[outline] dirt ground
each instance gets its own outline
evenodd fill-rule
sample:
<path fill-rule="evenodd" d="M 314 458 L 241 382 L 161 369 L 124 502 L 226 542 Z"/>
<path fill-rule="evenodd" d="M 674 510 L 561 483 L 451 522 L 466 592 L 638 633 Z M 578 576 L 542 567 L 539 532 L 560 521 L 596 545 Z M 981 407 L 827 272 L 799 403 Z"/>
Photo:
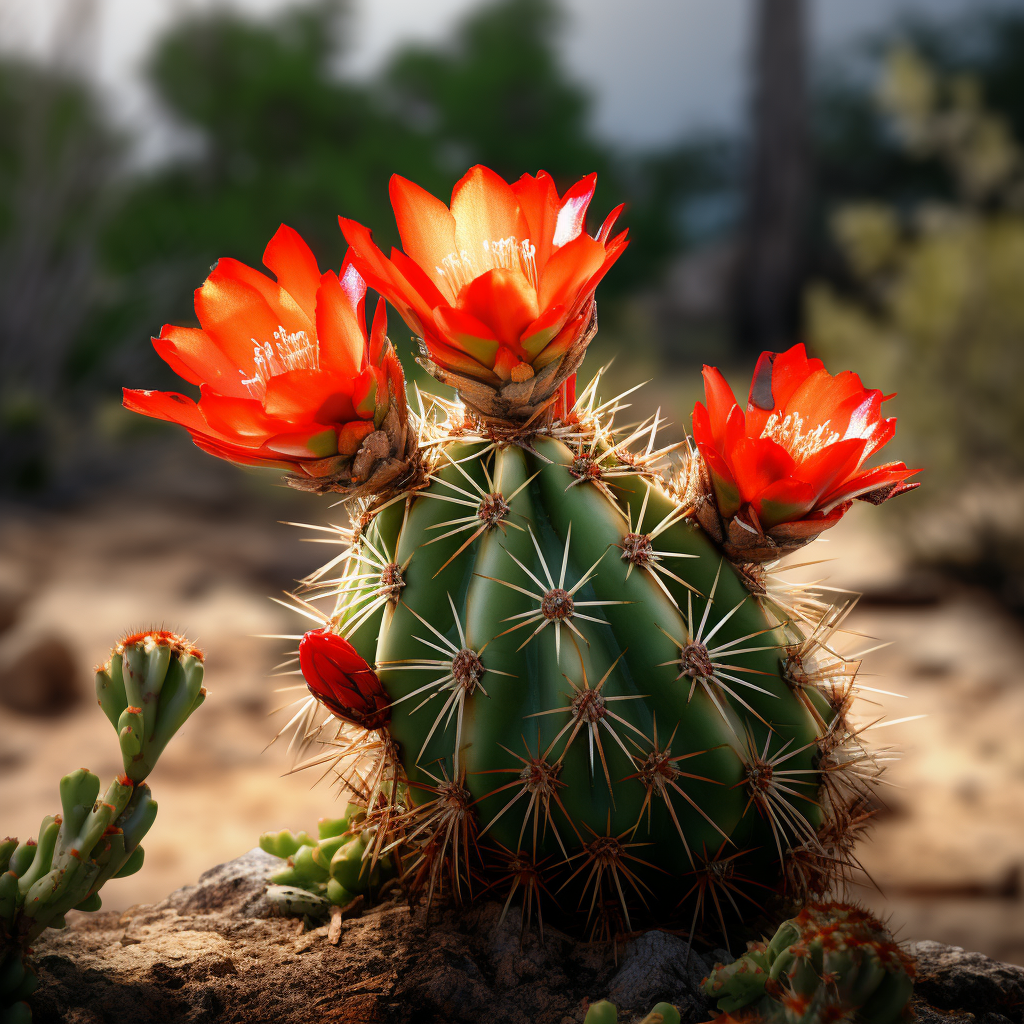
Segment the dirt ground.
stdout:
<path fill-rule="evenodd" d="M 334 805 L 335 794 L 309 776 L 286 776 L 289 759 L 279 744 L 265 749 L 282 720 L 267 715 L 280 702 L 269 673 L 285 644 L 256 635 L 296 632 L 299 621 L 268 599 L 319 563 L 326 548 L 301 544 L 301 532 L 277 520 L 330 520 L 329 502 L 272 488 L 187 453 L 171 473 L 158 467 L 140 473 L 138 484 L 72 509 L 44 511 L 8 505 L 0 519 L 0 582 L 25 592 L 16 630 L 44 626 L 66 637 L 79 668 L 83 699 L 64 714 L 47 718 L 16 714 L 0 706 L 0 834 L 33 835 L 43 814 L 56 810 L 58 777 L 82 765 L 108 779 L 118 767 L 117 746 L 92 698 L 92 668 L 126 628 L 159 623 L 183 631 L 207 650 L 208 701 L 167 749 L 150 781 L 160 807 L 142 872 L 104 888 L 104 905 L 114 910 L 157 900 L 211 866 L 249 850 L 264 829 L 308 828 Z M 877 519 L 867 507 L 857 509 L 811 552 L 829 563 L 802 571 L 869 595 L 849 623 L 852 629 L 893 644 L 868 656 L 863 683 L 905 696 L 874 695 L 879 710 L 894 718 L 925 714 L 923 719 L 876 731 L 876 742 L 900 747 L 903 757 L 891 770 L 890 810 L 860 854 L 886 896 L 863 894 L 905 938 L 940 940 L 1024 965 L 1024 928 L 1019 877 L 1024 839 L 1024 638 L 1017 623 L 982 594 L 931 583 L 911 586 L 900 558 L 873 529 Z"/>

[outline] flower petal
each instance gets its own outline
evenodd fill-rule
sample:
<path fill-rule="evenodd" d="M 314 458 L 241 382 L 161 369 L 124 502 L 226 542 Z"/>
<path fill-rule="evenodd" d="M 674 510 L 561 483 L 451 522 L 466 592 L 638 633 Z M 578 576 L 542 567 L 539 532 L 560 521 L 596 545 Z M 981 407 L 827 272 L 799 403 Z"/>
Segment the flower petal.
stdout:
<path fill-rule="evenodd" d="M 720 514 L 726 518 L 735 514 L 742 505 L 742 498 L 738 484 L 728 464 L 714 447 L 698 442 L 698 447 L 707 467 L 715 493 L 716 503 Z"/>
<path fill-rule="evenodd" d="M 474 261 L 482 260 L 485 250 L 484 246 L 505 238 L 513 237 L 520 241 L 529 236 L 529 226 L 510 185 L 493 171 L 477 164 L 455 185 L 452 196 L 451 213 L 455 220 L 455 251 L 466 250 Z"/>
<path fill-rule="evenodd" d="M 528 237 L 536 248 L 534 257 L 538 273 L 542 272 L 553 250 L 552 242 L 558 217 L 560 202 L 554 181 L 546 171 L 539 171 L 535 177 L 526 173 L 511 186 L 528 225 Z"/>
<path fill-rule="evenodd" d="M 303 311 L 311 324 L 315 320 L 316 296 L 321 276 L 316 259 L 309 247 L 295 230 L 282 224 L 268 244 L 263 255 L 264 265 L 274 273 L 278 283 L 295 301 Z"/>
<path fill-rule="evenodd" d="M 316 326 L 321 369 L 351 376 L 355 375 L 366 365 L 368 349 L 364 313 L 364 298 L 360 298 L 354 306 L 352 300 L 359 291 L 352 279 L 353 274 L 359 276 L 350 262 L 341 269 L 348 272 L 348 294 L 340 278 L 330 271 L 324 274 L 316 294 Z M 362 290 L 365 297 L 365 283 Z"/>
<path fill-rule="evenodd" d="M 337 373 L 297 368 L 274 376 L 268 380 L 264 405 L 269 415 L 291 423 L 343 423 L 356 418 L 351 399 L 354 379 Z"/>
<path fill-rule="evenodd" d="M 345 237 L 353 252 L 352 261 L 366 281 L 392 304 L 415 333 L 422 336 L 426 326 L 431 322 L 431 307 L 395 265 L 388 260 L 373 241 L 369 229 L 355 221 L 339 217 L 339 223 Z"/>
<path fill-rule="evenodd" d="M 232 276 L 219 273 L 215 270 L 195 293 L 195 307 L 204 331 L 211 336 L 230 361 L 244 371 L 247 378 L 254 376 L 254 347 L 273 343 L 275 333 L 282 324 L 281 319 L 269 305 L 261 292 Z M 221 259 L 218 270 L 225 261 Z"/>
<path fill-rule="evenodd" d="M 469 313 L 461 309 L 449 306 L 439 306 L 434 311 L 434 321 L 449 345 L 462 350 L 479 363 L 492 368 L 499 345 L 499 340 L 489 326 L 485 324 Z"/>
<path fill-rule="evenodd" d="M 477 277 L 464 288 L 459 298 L 459 307 L 490 327 L 496 337 L 512 350 L 520 352 L 520 338 L 524 331 L 539 315 L 536 291 L 520 271 L 497 267 Z"/>
<path fill-rule="evenodd" d="M 562 198 L 552 241 L 555 248 L 561 247 L 579 236 L 584 228 L 587 210 L 596 188 L 597 173 L 591 173 L 571 187 Z"/>
<path fill-rule="evenodd" d="M 454 301 L 457 290 L 443 272 L 444 260 L 457 252 L 455 218 L 444 203 L 416 184 L 396 174 L 392 176 L 389 188 L 391 202 L 405 253 L 413 260 L 440 291 L 448 296 L 449 301 Z"/>
<path fill-rule="evenodd" d="M 249 391 L 242 382 L 244 375 L 239 369 L 217 345 L 212 337 L 200 329 L 179 327 L 168 324 L 162 328 L 160 337 L 151 339 L 157 353 L 180 377 L 193 384 L 209 384 L 222 394 L 238 397 L 249 397 Z"/>
<path fill-rule="evenodd" d="M 752 503 L 771 483 L 794 476 L 796 465 L 792 457 L 781 445 L 766 439 L 743 437 L 724 454 L 739 487 L 743 501 Z"/>
<path fill-rule="evenodd" d="M 123 388 L 123 404 L 125 408 L 138 413 L 184 426 L 191 431 L 210 432 L 210 428 L 194 400 L 180 393 Z"/>
<path fill-rule="evenodd" d="M 258 448 L 270 437 L 282 431 L 288 425 L 277 418 L 267 415 L 260 401 L 221 396 L 204 387 L 199 403 L 199 408 L 209 426 L 207 432 L 213 432 L 235 444 L 250 448 Z"/>
<path fill-rule="evenodd" d="M 725 440 L 726 428 L 731 412 L 739 407 L 732 389 L 718 368 L 705 364 L 702 371 L 709 423 L 715 446 L 721 450 Z"/>
<path fill-rule="evenodd" d="M 813 509 L 817 495 L 814 487 L 804 481 L 792 479 L 782 479 L 770 484 L 751 502 L 763 529 L 767 530 L 780 523 L 800 519 Z"/>
<path fill-rule="evenodd" d="M 539 287 L 539 309 L 544 310 L 559 303 L 574 313 L 580 300 L 587 297 L 587 284 L 592 277 L 601 271 L 605 261 L 605 247 L 585 234 L 581 234 L 553 253 L 540 276 Z"/>

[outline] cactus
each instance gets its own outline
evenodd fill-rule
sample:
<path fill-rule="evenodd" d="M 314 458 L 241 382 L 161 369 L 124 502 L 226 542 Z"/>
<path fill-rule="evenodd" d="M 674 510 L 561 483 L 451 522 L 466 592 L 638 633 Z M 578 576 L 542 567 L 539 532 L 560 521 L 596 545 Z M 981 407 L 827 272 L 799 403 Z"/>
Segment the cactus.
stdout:
<path fill-rule="evenodd" d="M 373 836 L 373 827 L 364 825 L 366 814 L 362 807 L 349 803 L 342 818 L 321 818 L 316 841 L 303 831 L 296 835 L 288 830 L 264 833 L 258 843 L 264 851 L 287 861 L 286 866 L 270 876 L 267 898 L 284 913 L 314 917 L 325 916 L 331 906 L 345 907 L 358 896 L 378 887 L 382 879 L 392 875 L 388 859 L 370 865 L 364 858 Z"/>
<path fill-rule="evenodd" d="M 584 1019 L 584 1024 L 618 1024 L 618 1015 L 616 1006 L 605 1000 L 591 1004 Z M 680 1015 L 676 1008 L 665 1002 L 660 1002 L 651 1011 L 639 1024 L 680 1024 Z"/>
<path fill-rule="evenodd" d="M 872 1024 L 892 1024 L 908 1018 L 908 1007 L 913 991 L 911 960 L 901 952 L 884 926 L 868 912 L 852 905 L 811 903 L 796 917 L 783 923 L 768 943 L 752 943 L 747 953 L 729 966 L 717 965 L 704 984 L 705 994 L 717 1000 L 721 1023 L 732 1019 L 733 1011 L 744 1011 L 742 1018 L 756 1024 L 823 1024 L 828 1021 L 854 1020 Z"/>
<path fill-rule="evenodd" d="M 32 1017 L 24 1000 L 36 987 L 37 979 L 25 956 L 34 940 L 47 928 L 63 928 L 68 910 L 96 911 L 102 906 L 99 891 L 108 879 L 130 876 L 142 867 L 145 852 L 140 844 L 156 817 L 157 805 L 145 780 L 170 737 L 204 699 L 202 654 L 185 640 L 163 630 L 129 635 L 116 646 L 107 664 L 96 671 L 97 700 L 117 732 L 125 769 L 100 796 L 101 779 L 84 768 L 73 772 L 60 780 L 61 814 L 43 818 L 37 838 L 19 842 L 12 837 L 0 842 L 0 1024 L 17 1024 Z"/>
<path fill-rule="evenodd" d="M 600 403 L 597 378 L 576 397 L 576 371 L 596 328 L 595 286 L 626 247 L 625 233 L 611 235 L 616 210 L 593 237 L 582 231 L 593 175 L 560 196 L 548 174 L 527 175 L 511 185 L 478 166 L 457 184 L 450 208 L 396 175 L 390 187 L 406 252 L 384 256 L 361 224 L 340 222 L 349 244 L 339 291 L 292 232 L 286 262 L 276 235 L 263 259 L 278 281 L 232 262 L 196 294 L 202 331 L 161 336 L 157 351 L 187 379 L 207 382 L 200 404 L 158 392 L 128 392 L 128 407 L 183 424 L 202 448 L 242 464 L 273 463 L 313 476 L 348 500 L 351 527 L 326 528 L 343 549 L 296 594 L 297 609 L 320 625 L 300 639 L 298 666 L 312 695 L 292 718 L 300 750 L 323 744 L 307 763 L 329 766 L 366 811 L 349 828 L 365 835 L 363 880 L 385 857 L 393 860 L 410 892 L 466 899 L 494 889 L 531 907 L 554 903 L 564 920 L 606 937 L 648 922 L 743 919 L 775 900 L 827 890 L 856 866 L 851 839 L 864 823 L 879 769 L 850 713 L 858 662 L 835 653 L 848 608 L 779 581 L 773 562 L 837 524 L 856 497 L 875 503 L 913 488 L 906 465 L 863 466 L 895 433 L 895 420 L 881 417 L 882 395 L 848 372 L 833 377 L 800 346 L 759 359 L 745 412 L 718 370 L 705 367 L 706 404 L 694 408 L 694 443 L 659 446 L 660 415 L 627 429 L 615 426 L 622 399 Z M 367 284 L 387 299 L 421 340 L 421 365 L 460 394 L 414 415 L 394 388 L 387 399 L 419 433 L 415 452 L 392 444 L 393 472 L 374 486 L 360 471 L 343 480 L 315 458 L 311 437 L 332 451 L 384 327 L 379 310 L 368 335 L 361 307 Z M 328 886 L 313 845 L 292 853 L 292 887 Z M 227 273 L 235 283 L 230 326 L 212 300 Z"/>

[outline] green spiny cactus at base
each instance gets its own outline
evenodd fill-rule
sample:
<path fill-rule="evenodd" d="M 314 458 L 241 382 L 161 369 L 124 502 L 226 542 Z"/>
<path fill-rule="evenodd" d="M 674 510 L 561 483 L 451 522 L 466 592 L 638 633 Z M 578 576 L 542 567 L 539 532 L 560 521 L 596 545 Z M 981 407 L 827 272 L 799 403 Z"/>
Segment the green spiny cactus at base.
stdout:
<path fill-rule="evenodd" d="M 577 919 L 604 936 L 629 931 L 642 922 L 677 920 L 722 928 L 772 899 L 823 890 L 847 869 L 851 808 L 871 785 L 872 764 L 846 723 L 853 667 L 824 649 L 835 609 L 774 589 L 761 567 L 728 562 L 691 515 L 683 481 L 666 479 L 650 469 L 660 453 L 634 455 L 597 416 L 535 430 L 526 442 L 504 443 L 481 428 L 440 426 L 431 442 L 429 475 L 418 488 L 363 509 L 337 573 L 314 576 L 304 608 L 319 595 L 336 598 L 325 628 L 343 636 L 375 671 L 384 692 L 363 717 L 325 701 L 337 716 L 367 728 L 343 725 L 334 741 L 340 779 L 358 794 L 375 829 L 364 856 L 394 852 L 410 890 L 465 899 L 483 890 L 556 907 L 564 925 Z M 819 629 L 802 631 L 810 609 L 820 616 Z M 855 763 L 862 788 L 848 785 L 848 765 Z M 309 716 L 306 735 L 323 736 Z"/>
<path fill-rule="evenodd" d="M 287 861 L 287 865 L 270 876 L 267 897 L 282 913 L 315 917 L 326 916 L 331 906 L 345 907 L 358 896 L 376 888 L 382 880 L 392 874 L 388 859 L 371 864 L 366 858 L 366 852 L 373 837 L 373 828 L 364 827 L 365 809 L 355 804 L 349 804 L 343 816 L 335 819 L 321 818 L 318 827 L 318 839 L 314 840 L 305 831 L 295 834 L 287 830 L 261 835 L 259 843 L 262 850 Z"/>
<path fill-rule="evenodd" d="M 724 1023 L 734 1011 L 744 1011 L 741 1019 L 754 1024 L 820 1024 L 840 1020 L 860 1021 L 866 1024 L 895 1024 L 907 1018 L 909 1002 L 913 993 L 912 966 L 883 925 L 865 910 L 844 904 L 811 904 L 804 908 L 797 917 L 782 924 L 769 943 L 752 944 L 747 953 L 729 966 L 717 965 L 704 985 L 705 993 L 716 1000 Z"/>
<path fill-rule="evenodd" d="M 616 1007 L 605 999 L 601 1001 L 591 1004 L 582 1024 L 619 1024 L 619 1019 Z M 667 1003 L 662 1002 L 657 1004 L 651 1011 L 639 1024 L 680 1024 L 680 1016 L 676 1008 Z"/>
<path fill-rule="evenodd" d="M 97 700 L 116 729 L 125 770 L 101 793 L 100 778 L 83 768 L 60 779 L 61 814 L 43 818 L 37 837 L 20 842 L 10 837 L 0 842 L 0 1024 L 20 1024 L 32 1018 L 26 999 L 39 983 L 26 957 L 31 945 L 46 928 L 62 928 L 68 910 L 95 911 L 101 908 L 100 888 L 110 879 L 129 876 L 143 867 L 144 851 L 140 843 L 154 822 L 158 807 L 145 780 L 167 741 L 202 701 L 202 655 L 181 638 L 162 630 L 129 636 L 116 647 L 108 664 L 97 670 Z"/>

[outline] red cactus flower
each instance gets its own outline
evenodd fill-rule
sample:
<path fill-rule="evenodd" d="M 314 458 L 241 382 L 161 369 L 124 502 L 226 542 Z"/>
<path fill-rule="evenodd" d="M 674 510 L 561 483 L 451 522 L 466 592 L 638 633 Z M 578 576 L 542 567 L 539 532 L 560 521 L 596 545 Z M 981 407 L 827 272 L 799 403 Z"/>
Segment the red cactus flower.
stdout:
<path fill-rule="evenodd" d="M 878 502 L 919 485 L 904 483 L 915 472 L 899 461 L 865 470 L 862 465 L 894 436 L 896 419 L 881 417 L 882 392 L 864 388 L 857 374 L 847 371 L 832 377 L 819 359 L 808 359 L 802 343 L 781 354 L 763 352 L 755 369 L 745 414 L 721 373 L 715 367 L 704 366 L 706 407 L 698 401 L 693 412 L 693 435 L 708 470 L 718 511 L 730 541 L 737 547 L 757 546 L 766 534 L 782 548 L 797 546 L 838 521 L 855 498 Z"/>
<path fill-rule="evenodd" d="M 381 728 L 390 720 L 390 700 L 376 673 L 348 641 L 325 627 L 305 633 L 299 645 L 300 668 L 310 692 L 338 718 L 368 729 Z"/>
<path fill-rule="evenodd" d="M 361 274 L 396 307 L 440 367 L 494 386 L 508 381 L 523 382 L 565 354 L 586 330 L 592 314 L 594 289 L 627 245 L 625 231 L 608 240 L 622 206 L 612 212 L 594 238 L 584 232 L 585 215 L 596 186 L 596 174 L 585 177 L 560 197 L 550 174 L 525 175 L 512 185 L 484 166 L 475 166 L 455 185 L 450 208 L 418 186 L 396 174 L 391 180 L 390 194 L 405 252 L 393 249 L 390 260 L 375 245 L 366 227 L 342 218 L 340 223 Z"/>
<path fill-rule="evenodd" d="M 199 402 L 179 393 L 124 389 L 124 405 L 133 411 L 184 425 L 199 448 L 238 464 L 284 468 L 316 480 L 344 475 L 365 439 L 382 425 L 390 405 L 399 401 L 404 424 L 404 383 L 401 367 L 386 337 L 386 311 L 382 300 L 378 305 L 369 338 L 364 318 L 366 283 L 348 260 L 339 274 L 321 273 L 311 250 L 294 230 L 282 225 L 266 248 L 263 259 L 277 281 L 237 261 L 222 258 L 194 297 L 201 330 L 166 325 L 153 343 L 159 355 L 185 380 L 200 387 Z"/>

